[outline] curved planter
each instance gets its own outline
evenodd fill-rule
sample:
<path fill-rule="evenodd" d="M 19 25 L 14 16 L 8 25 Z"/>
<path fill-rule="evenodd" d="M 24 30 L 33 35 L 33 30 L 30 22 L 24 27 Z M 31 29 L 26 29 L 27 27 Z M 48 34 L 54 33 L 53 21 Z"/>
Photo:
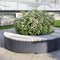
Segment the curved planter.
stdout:
<path fill-rule="evenodd" d="M 60 49 L 60 45 L 59 47 L 60 43 L 60 29 L 58 28 L 54 28 L 55 32 L 47 35 L 35 36 L 28 36 L 16 34 L 17 33 L 4 32 L 4 33 L 5 47 L 10 50 L 17 52 L 25 52 L 25 53 L 27 52 L 30 53 L 28 52 L 33 53 L 45 53 L 54 51 L 58 49 Z M 14 29 L 14 31 L 15 31 L 15 30 Z"/>

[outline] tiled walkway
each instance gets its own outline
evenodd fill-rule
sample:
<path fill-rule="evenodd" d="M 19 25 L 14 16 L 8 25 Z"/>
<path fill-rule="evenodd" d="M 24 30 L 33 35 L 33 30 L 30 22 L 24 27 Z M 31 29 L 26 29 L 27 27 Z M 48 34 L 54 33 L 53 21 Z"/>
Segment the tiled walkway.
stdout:
<path fill-rule="evenodd" d="M 28 53 L 17 53 L 10 51 L 6 49 L 5 50 L 4 43 L 4 36 L 3 35 L 4 31 L 11 31 L 12 33 L 13 29 L 6 29 L 4 30 L 0 30 L 0 60 L 60 60 L 60 50 L 54 52 L 42 54 L 38 54 Z"/>

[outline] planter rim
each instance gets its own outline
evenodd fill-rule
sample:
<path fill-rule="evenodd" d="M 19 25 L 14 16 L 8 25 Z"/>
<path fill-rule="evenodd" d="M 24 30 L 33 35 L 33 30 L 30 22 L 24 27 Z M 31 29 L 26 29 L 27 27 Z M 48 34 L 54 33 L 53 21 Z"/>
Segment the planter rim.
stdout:
<path fill-rule="evenodd" d="M 14 33 L 10 32 L 12 33 L 8 32 L 4 32 L 4 36 L 7 38 L 9 38 L 13 40 L 19 41 L 32 42 L 43 41 L 55 39 L 60 38 L 60 34 L 59 36 L 60 32 L 60 28 L 58 28 L 54 27 L 54 30 L 55 32 L 45 35 L 35 36 L 27 36 L 29 35 L 25 36 L 27 35 L 22 35 Z"/>

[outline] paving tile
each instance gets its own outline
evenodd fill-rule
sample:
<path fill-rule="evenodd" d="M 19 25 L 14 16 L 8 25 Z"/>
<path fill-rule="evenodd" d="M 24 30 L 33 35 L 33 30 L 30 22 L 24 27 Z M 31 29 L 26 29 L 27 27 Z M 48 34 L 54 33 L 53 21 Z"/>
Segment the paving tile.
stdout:
<path fill-rule="evenodd" d="M 5 55 L 4 54 L 0 54 L 0 60 L 5 60 Z"/>
<path fill-rule="evenodd" d="M 0 60 L 11 60 L 11 58 L 13 55 L 4 54 L 0 54 Z"/>
<path fill-rule="evenodd" d="M 1 47 L 0 48 L 0 54 L 2 54 L 6 53 L 6 49 Z"/>
<path fill-rule="evenodd" d="M 0 60 L 11 60 L 11 59 L 14 55 L 15 53 L 5 49 L 3 49 L 0 53 Z M 3 53 L 2 54 L 2 52 L 3 52 Z"/>
<path fill-rule="evenodd" d="M 11 58 L 12 57 L 7 55 L 1 54 L 0 55 L 0 60 L 10 60 Z"/>
<path fill-rule="evenodd" d="M 32 58 L 33 54 L 29 54 L 25 53 L 27 54 L 23 53 L 25 54 L 21 53 L 19 54 L 17 54 L 13 56 L 11 60 L 32 60 Z"/>
<path fill-rule="evenodd" d="M 33 55 L 33 56 L 32 60 L 56 60 L 52 55 L 48 54 L 37 54 Z"/>

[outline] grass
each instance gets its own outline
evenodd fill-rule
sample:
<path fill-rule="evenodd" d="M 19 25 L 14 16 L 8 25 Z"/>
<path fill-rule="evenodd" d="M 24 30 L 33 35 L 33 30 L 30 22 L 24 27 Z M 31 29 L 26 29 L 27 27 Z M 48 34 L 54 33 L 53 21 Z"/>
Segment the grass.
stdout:
<path fill-rule="evenodd" d="M 60 29 L 60 20 L 55 20 L 54 26 L 57 27 L 59 27 Z"/>
<path fill-rule="evenodd" d="M 3 29 L 15 28 L 14 27 L 14 25 L 6 25 L 4 26 L 0 26 L 0 30 Z M 55 20 L 54 26 L 57 27 L 59 27 L 60 29 L 60 20 Z"/>
<path fill-rule="evenodd" d="M 0 26 L 0 30 L 3 29 L 15 28 L 14 27 L 14 25 L 6 25 L 4 26 Z"/>

